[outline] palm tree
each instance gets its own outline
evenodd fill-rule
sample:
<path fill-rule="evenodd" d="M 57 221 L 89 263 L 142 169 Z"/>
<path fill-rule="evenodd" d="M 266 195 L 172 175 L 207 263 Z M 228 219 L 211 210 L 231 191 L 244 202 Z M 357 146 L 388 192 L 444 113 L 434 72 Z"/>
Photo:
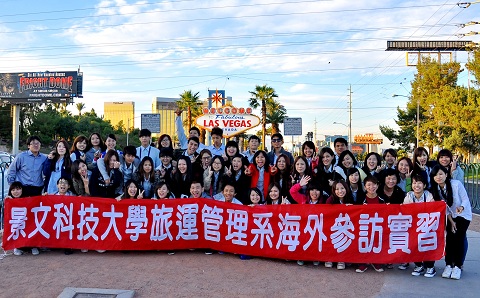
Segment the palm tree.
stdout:
<path fill-rule="evenodd" d="M 266 122 L 267 112 L 267 102 L 271 101 L 278 96 L 273 88 L 266 85 L 261 86 L 256 84 L 255 91 L 249 91 L 250 95 L 252 96 L 249 100 L 249 105 L 253 108 L 257 108 L 261 105 L 262 116 L 261 120 L 262 124 L 262 141 L 263 147 L 265 144 Z"/>
<path fill-rule="evenodd" d="M 192 126 L 192 118 L 195 117 L 199 116 L 202 112 L 201 105 L 203 104 L 199 101 L 200 95 L 199 97 L 199 92 L 193 94 L 192 90 L 187 90 L 180 94 L 180 98 L 176 103 L 179 109 L 182 110 L 187 110 L 188 114 L 187 115 L 187 124 L 189 131 Z"/>
<path fill-rule="evenodd" d="M 77 102 L 76 107 L 79 113 L 79 116 L 83 115 L 82 114 L 82 110 L 85 109 L 85 104 L 83 103 L 78 103 Z"/>
<path fill-rule="evenodd" d="M 278 133 L 280 132 L 279 125 L 281 123 L 283 123 L 286 116 L 287 111 L 283 105 L 281 105 L 279 101 L 273 99 L 272 101 L 268 101 L 267 104 L 267 109 L 266 122 L 271 124 L 272 132 L 272 134 Z"/>

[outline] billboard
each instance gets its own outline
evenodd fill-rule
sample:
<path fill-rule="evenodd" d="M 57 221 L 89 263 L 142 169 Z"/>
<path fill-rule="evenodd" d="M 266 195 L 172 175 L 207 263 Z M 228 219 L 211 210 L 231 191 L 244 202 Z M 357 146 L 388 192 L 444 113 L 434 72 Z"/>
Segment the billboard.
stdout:
<path fill-rule="evenodd" d="M 50 72 L 31 72 L 9 73 L 0 73 L 0 99 L 13 103 L 23 103 L 52 101 L 64 101 L 73 97 L 82 97 L 82 92 L 83 74 L 76 71 L 66 71 Z"/>

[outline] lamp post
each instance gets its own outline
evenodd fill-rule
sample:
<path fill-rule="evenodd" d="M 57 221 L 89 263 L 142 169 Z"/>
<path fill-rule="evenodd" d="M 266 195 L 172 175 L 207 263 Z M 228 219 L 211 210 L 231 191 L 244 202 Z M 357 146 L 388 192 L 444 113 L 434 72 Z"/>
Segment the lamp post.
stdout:
<path fill-rule="evenodd" d="M 333 122 L 333 124 L 337 124 L 342 125 L 348 128 L 348 133 L 349 143 L 348 148 L 351 152 L 352 146 L 352 135 L 351 126 L 351 122 L 347 125 L 343 123 L 335 122 Z"/>
<path fill-rule="evenodd" d="M 416 134 L 416 147 L 419 147 L 419 131 L 420 117 L 419 119 L 420 110 L 419 99 L 417 99 L 416 102 L 417 107 L 416 110 L 417 114 L 416 119 L 416 127 L 417 125 Z M 395 94 L 393 94 L 392 97 L 405 97 L 410 99 L 410 96 Z"/>

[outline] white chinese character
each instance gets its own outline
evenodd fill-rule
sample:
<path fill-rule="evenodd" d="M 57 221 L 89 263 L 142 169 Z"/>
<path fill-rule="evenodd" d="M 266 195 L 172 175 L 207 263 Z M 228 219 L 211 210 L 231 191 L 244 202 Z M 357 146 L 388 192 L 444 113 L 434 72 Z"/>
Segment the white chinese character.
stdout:
<path fill-rule="evenodd" d="M 93 203 L 88 207 L 85 208 L 82 202 L 81 208 L 78 212 L 80 219 L 79 223 L 77 224 L 77 228 L 79 228 L 79 234 L 77 237 L 78 240 L 86 240 L 91 237 L 95 240 L 98 240 L 98 236 L 94 233 L 99 221 L 98 217 L 94 216 L 94 213 L 98 213 L 99 209 L 94 207 Z M 85 225 L 87 232 L 84 236 L 83 229 Z M 90 224 L 93 223 L 93 226 Z"/>
<path fill-rule="evenodd" d="M 7 240 L 9 240 L 13 237 L 14 241 L 15 240 L 19 238 L 20 234 L 24 237 L 26 237 L 26 234 L 24 230 L 25 228 L 25 223 L 28 218 L 27 217 L 27 208 L 25 207 L 14 207 L 11 209 L 11 213 L 12 219 L 8 220 L 11 225 L 11 233 Z"/>
<path fill-rule="evenodd" d="M 205 239 L 211 241 L 220 242 L 220 233 L 219 229 L 223 221 L 223 217 L 221 214 L 223 213 L 223 209 L 216 207 L 218 206 L 211 207 L 205 204 L 202 210 L 202 221 L 204 224 L 204 235 Z"/>
<path fill-rule="evenodd" d="M 354 231 L 354 227 L 352 223 L 348 214 L 343 215 L 341 212 L 340 215 L 335 219 L 335 223 L 331 228 L 332 233 L 330 237 L 334 246 L 338 253 L 345 251 L 350 245 L 352 241 L 355 237 L 351 231 Z"/>
<path fill-rule="evenodd" d="M 233 239 L 232 242 L 234 244 L 246 246 L 248 242 L 243 239 L 247 237 L 246 231 L 248 224 L 248 211 L 239 210 L 227 209 L 228 215 L 229 213 L 229 218 L 226 222 L 228 229 L 228 234 L 224 239 L 229 240 Z M 232 229 L 235 230 L 236 231 L 232 231 Z"/>
<path fill-rule="evenodd" d="M 409 242 L 409 237 L 408 230 L 412 224 L 412 215 L 403 215 L 400 213 L 397 215 L 392 215 L 388 216 L 388 226 L 390 230 L 389 241 L 389 248 L 388 253 L 390 254 L 394 253 L 399 249 L 406 253 L 411 253 L 410 249 L 408 248 Z"/>
<path fill-rule="evenodd" d="M 148 220 L 146 216 L 146 206 L 135 205 L 137 206 L 128 206 L 128 217 L 126 223 L 126 234 L 134 234 L 129 237 L 133 241 L 137 241 L 139 237 L 139 234 L 147 234 L 147 226 Z M 127 229 L 133 226 L 133 229 Z"/>
<path fill-rule="evenodd" d="M 53 229 L 56 230 L 56 239 L 59 239 L 60 235 L 61 232 L 65 232 L 68 231 L 69 233 L 69 239 L 71 240 L 72 238 L 74 226 L 72 221 L 73 209 L 73 203 L 70 203 L 70 208 L 69 208 L 65 205 L 62 203 L 58 203 L 60 204 L 55 204 L 54 207 L 57 210 L 53 213 L 56 219 L 54 224 Z M 62 207 L 63 209 L 64 212 L 62 212 Z"/>
<path fill-rule="evenodd" d="M 269 222 L 269 218 L 273 217 L 273 213 L 252 213 L 253 219 L 254 224 L 259 228 L 251 229 L 251 233 L 255 236 L 251 243 L 251 246 L 254 246 L 258 239 L 260 238 L 260 248 L 263 249 L 264 245 L 265 238 L 271 249 L 272 247 L 272 240 L 271 240 L 274 235 L 271 225 Z"/>
<path fill-rule="evenodd" d="M 170 220 L 173 212 L 173 207 L 165 207 L 165 204 L 162 204 L 162 206 L 159 210 L 156 203 L 155 206 L 151 211 L 152 215 L 153 215 L 151 231 L 150 239 L 154 241 L 161 241 L 167 238 L 167 236 L 170 240 L 174 240 L 172 236 L 169 229 L 172 224 L 172 220 Z"/>
<path fill-rule="evenodd" d="M 306 244 L 303 247 L 304 250 L 307 250 L 313 241 L 317 232 L 316 234 L 317 231 L 319 236 L 318 243 L 318 251 L 321 252 L 322 250 L 322 241 L 327 241 L 327 237 L 326 236 L 323 232 L 323 213 L 319 215 L 313 214 L 309 214 L 307 221 L 307 225 L 305 226 L 304 233 L 308 233 L 310 234 L 310 238 Z M 313 222 L 313 226 L 312 228 L 312 224 Z"/>
<path fill-rule="evenodd" d="M 115 212 L 115 209 L 113 203 L 111 206 L 111 211 L 109 212 L 103 212 L 102 215 L 105 218 L 110 218 L 110 220 L 109 225 L 104 233 L 101 237 L 101 240 L 104 240 L 108 235 L 112 227 L 113 227 L 116 236 L 118 240 L 122 240 L 122 238 L 117 228 L 116 223 L 116 218 L 123 218 L 123 213 L 121 212 Z"/>
<path fill-rule="evenodd" d="M 362 253 L 367 253 L 371 252 L 378 253 L 382 250 L 382 245 L 383 227 L 377 224 L 383 223 L 384 219 L 378 217 L 378 213 L 375 213 L 374 217 L 371 218 L 369 214 L 361 214 L 359 222 L 359 240 L 358 238 L 359 252 Z M 369 227 L 371 224 L 371 231 L 369 234 Z M 376 247 L 374 247 L 374 242 L 378 243 Z"/>
<path fill-rule="evenodd" d="M 50 206 L 43 206 L 41 201 L 39 205 L 41 206 L 32 208 L 32 212 L 34 213 L 35 223 L 36 227 L 35 230 L 31 232 L 28 236 L 28 238 L 30 238 L 36 234 L 38 232 L 40 232 L 45 238 L 49 239 L 50 236 L 42 227 L 46 220 L 48 212 L 52 211 Z M 41 220 L 39 223 L 38 216 L 38 212 L 43 212 L 43 215 Z"/>
<path fill-rule="evenodd" d="M 279 214 L 280 221 L 278 224 L 279 228 L 281 231 L 276 247 L 279 250 L 280 244 L 287 245 L 289 251 L 295 251 L 297 246 L 300 244 L 298 238 L 300 234 L 300 222 L 301 216 L 296 215 L 296 216 L 286 213 L 285 217 L 281 214 Z"/>
<path fill-rule="evenodd" d="M 198 209 L 198 204 L 185 204 L 183 205 L 178 205 L 177 208 L 178 212 L 176 213 L 177 219 L 176 223 L 178 227 L 178 234 L 176 237 L 177 240 L 181 238 L 185 240 L 194 240 L 198 239 L 198 234 L 195 234 L 199 231 L 196 226 Z"/>
<path fill-rule="evenodd" d="M 418 216 L 419 220 L 417 222 L 417 227 L 416 232 L 419 232 L 418 237 L 418 251 L 423 252 L 437 249 L 437 234 L 436 232 L 438 228 L 439 224 L 440 216 L 440 212 L 434 212 L 432 213 L 419 213 Z"/>

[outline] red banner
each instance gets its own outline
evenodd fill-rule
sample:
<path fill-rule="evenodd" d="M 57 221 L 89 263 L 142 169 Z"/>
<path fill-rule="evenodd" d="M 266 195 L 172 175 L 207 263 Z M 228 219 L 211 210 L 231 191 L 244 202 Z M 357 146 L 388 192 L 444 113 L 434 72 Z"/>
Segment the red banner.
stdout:
<path fill-rule="evenodd" d="M 205 199 L 137 200 L 124 200 L 118 203 L 114 199 L 60 196 L 42 196 L 38 197 L 5 200 L 3 246 L 6 250 L 24 247 L 38 247 L 107 250 L 173 250 L 195 248 L 203 248 L 247 255 L 281 259 L 362 263 L 396 263 L 442 259 L 444 248 L 445 203 L 441 202 L 401 205 L 366 205 L 362 206 L 316 205 L 245 206 Z"/>

